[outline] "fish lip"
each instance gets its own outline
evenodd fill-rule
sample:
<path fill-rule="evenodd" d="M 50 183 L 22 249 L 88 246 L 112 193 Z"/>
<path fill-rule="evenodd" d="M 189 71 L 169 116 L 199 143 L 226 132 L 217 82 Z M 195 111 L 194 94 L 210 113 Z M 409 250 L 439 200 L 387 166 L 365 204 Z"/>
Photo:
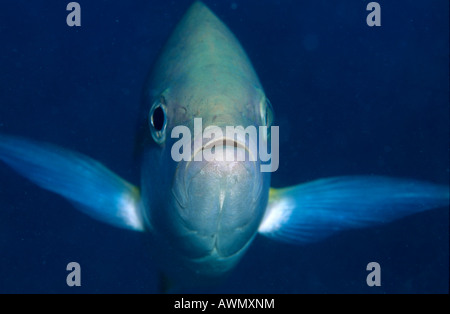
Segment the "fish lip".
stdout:
<path fill-rule="evenodd" d="M 214 139 L 206 143 L 202 148 L 203 150 L 208 149 L 214 146 L 221 146 L 223 147 L 228 146 L 232 146 L 236 148 L 241 148 L 249 152 L 249 148 L 243 143 L 234 139 L 232 139 L 227 137 L 223 137 L 218 139 Z M 222 143 L 222 145 L 217 145 L 217 143 Z"/>
<path fill-rule="evenodd" d="M 213 139 L 209 141 L 202 145 L 199 149 L 195 150 L 192 152 L 190 160 L 186 163 L 185 169 L 187 169 L 192 161 L 194 161 L 194 157 L 201 151 L 203 151 L 209 149 L 214 146 L 217 147 L 226 147 L 228 146 L 236 148 L 240 148 L 244 150 L 246 152 L 248 152 L 250 160 L 252 161 L 256 161 L 257 160 L 255 154 L 251 151 L 249 147 L 245 142 L 224 136 L 217 139 Z M 222 145 L 218 145 L 218 143 L 222 143 Z"/>

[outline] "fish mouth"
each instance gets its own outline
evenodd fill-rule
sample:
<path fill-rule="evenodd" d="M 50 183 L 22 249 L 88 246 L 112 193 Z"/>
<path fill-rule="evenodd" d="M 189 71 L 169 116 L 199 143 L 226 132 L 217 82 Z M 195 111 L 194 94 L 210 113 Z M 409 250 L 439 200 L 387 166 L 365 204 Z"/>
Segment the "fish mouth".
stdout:
<path fill-rule="evenodd" d="M 218 139 L 214 139 L 207 142 L 199 148 L 195 149 L 195 144 L 193 151 L 190 161 L 186 164 L 186 168 L 190 166 L 190 162 L 195 161 L 202 161 L 205 157 L 205 152 L 210 152 L 215 155 L 213 160 L 206 160 L 209 161 L 257 161 L 257 155 L 250 147 L 245 141 L 232 139 L 233 138 L 223 137 Z M 234 150 L 232 155 L 230 154 L 230 150 L 227 150 L 227 148 L 233 148 Z M 201 154 L 202 158 L 195 158 Z M 222 149 L 222 154 L 218 150 Z"/>
<path fill-rule="evenodd" d="M 182 184 L 180 185 L 174 185 L 172 189 L 172 193 L 178 205 L 182 209 L 186 209 L 188 206 L 188 188 L 191 182 L 192 178 L 202 171 L 206 166 L 210 165 L 208 160 L 205 161 L 203 157 L 205 151 L 213 150 L 212 153 L 216 153 L 213 148 L 225 150 L 225 156 L 218 155 L 214 160 L 209 162 L 215 163 L 226 162 L 245 162 L 245 167 L 251 172 L 255 171 L 256 167 L 255 162 L 247 162 L 250 160 L 256 160 L 255 154 L 244 141 L 232 139 L 227 137 L 222 137 L 220 138 L 207 141 L 197 149 L 195 149 L 196 144 L 193 144 L 191 158 L 187 161 L 179 162 L 176 170 L 175 181 Z M 238 160 L 237 157 L 241 157 L 244 153 L 244 160 Z M 230 157 L 229 149 L 232 149 L 233 154 Z M 200 159 L 195 157 L 199 155 L 203 156 Z M 240 152 L 239 156 L 235 156 Z"/>
<path fill-rule="evenodd" d="M 233 139 L 231 139 L 224 137 L 225 138 L 214 140 L 209 141 L 211 142 L 206 143 L 202 149 L 208 149 L 212 147 L 213 146 L 229 146 L 237 148 L 238 147 L 248 150 L 248 147 L 244 144 Z"/>
<path fill-rule="evenodd" d="M 183 182 L 186 189 L 186 195 L 189 186 L 192 182 L 192 179 L 199 174 L 207 170 L 217 173 L 223 172 L 226 175 L 232 175 L 238 166 L 244 166 L 248 173 L 252 174 L 256 172 L 256 154 L 250 149 L 250 145 L 244 141 L 226 137 L 222 137 L 218 139 L 209 140 L 200 147 L 193 151 L 191 158 L 184 166 L 184 171 Z"/>
<path fill-rule="evenodd" d="M 249 160 L 255 156 L 248 144 L 242 141 L 225 137 L 207 141 L 193 153 L 190 161 L 182 161 L 178 164 L 176 178 L 172 189 L 172 193 L 177 204 L 177 219 L 179 226 L 177 233 L 184 238 L 189 246 L 189 256 L 194 257 L 208 256 L 215 251 L 222 257 L 230 256 L 239 252 L 254 234 L 253 225 L 256 216 L 255 212 L 262 189 L 262 175 L 258 170 L 258 161 Z M 205 151 L 214 150 L 223 150 L 222 158 L 216 155 L 212 160 L 206 160 Z M 245 156 L 244 161 L 236 159 L 237 155 Z M 202 154 L 202 160 L 198 154 Z"/>

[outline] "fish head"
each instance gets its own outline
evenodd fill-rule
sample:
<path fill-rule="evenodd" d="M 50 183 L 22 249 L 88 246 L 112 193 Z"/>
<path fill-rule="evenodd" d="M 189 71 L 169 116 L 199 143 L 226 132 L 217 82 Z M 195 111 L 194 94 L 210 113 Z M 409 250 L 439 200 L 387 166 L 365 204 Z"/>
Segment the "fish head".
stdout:
<path fill-rule="evenodd" d="M 235 37 L 221 21 L 204 5 L 198 2 L 191 8 L 170 37 L 150 77 L 145 91 L 147 124 L 148 144 L 145 148 L 141 178 L 141 193 L 145 209 L 144 215 L 154 234 L 173 256 L 179 256 L 197 272 L 220 275 L 233 267 L 256 234 L 266 208 L 270 183 L 270 172 L 261 171 L 262 162 L 259 152 L 261 145 L 267 145 L 270 138 L 270 133 L 260 132 L 260 126 L 270 127 L 273 120 L 272 108 L 245 53 Z"/>
<path fill-rule="evenodd" d="M 261 134 L 259 126 L 271 124 L 272 107 L 260 89 L 249 89 L 240 92 L 241 99 L 218 94 L 213 91 L 205 93 L 203 89 L 197 93 L 202 97 L 193 97 L 187 101 L 168 91 L 158 96 L 148 113 L 149 131 L 152 135 L 153 145 L 144 161 L 145 168 L 141 192 L 148 209 L 147 215 L 149 223 L 163 239 L 164 246 L 171 247 L 173 254 L 189 260 L 195 269 L 207 274 L 219 275 L 227 272 L 236 264 L 256 234 L 265 212 L 270 184 L 270 172 L 261 171 L 262 162 L 259 153 L 259 147 L 267 144 L 270 134 Z M 155 107 L 161 107 L 161 113 L 155 114 Z M 196 91 L 193 85 L 190 91 Z M 157 120 L 163 118 L 163 123 Z"/>
<path fill-rule="evenodd" d="M 214 254 L 224 258 L 234 255 L 245 247 L 253 237 L 263 216 L 269 187 L 270 173 L 261 171 L 261 162 L 258 152 L 258 145 L 266 145 L 267 134 L 260 134 L 259 126 L 266 122 L 266 110 L 272 110 L 265 97 L 255 90 L 260 95 L 252 95 L 258 102 L 250 106 L 246 100 L 247 112 L 243 111 L 244 106 L 235 99 L 221 95 L 210 95 L 206 98 L 190 100 L 197 103 L 180 105 L 170 104 L 173 100 L 169 92 L 157 98 L 157 103 L 149 112 L 150 130 L 154 141 L 159 142 L 159 160 L 165 160 L 165 164 L 157 168 L 166 172 L 159 177 L 167 177 L 167 188 L 171 192 L 164 197 L 164 216 L 161 220 L 165 221 L 164 230 L 170 230 L 181 248 L 185 250 L 187 255 L 198 257 Z M 167 122 L 159 123 L 154 107 L 161 108 L 160 114 L 164 115 Z M 260 112 L 263 107 L 264 114 Z"/>

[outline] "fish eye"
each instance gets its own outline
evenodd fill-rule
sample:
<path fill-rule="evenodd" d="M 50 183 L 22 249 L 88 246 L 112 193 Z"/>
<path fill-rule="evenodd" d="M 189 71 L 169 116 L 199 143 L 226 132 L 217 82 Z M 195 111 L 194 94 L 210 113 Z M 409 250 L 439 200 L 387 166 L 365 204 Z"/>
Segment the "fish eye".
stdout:
<path fill-rule="evenodd" d="M 165 140 L 167 123 L 166 110 L 166 106 L 162 102 L 158 100 L 158 101 L 154 103 L 150 111 L 149 116 L 149 123 L 152 136 L 155 141 L 159 144 L 163 143 Z"/>
<path fill-rule="evenodd" d="M 163 110 L 160 105 L 157 108 L 156 107 L 151 118 L 151 122 L 156 131 L 160 131 L 163 129 L 165 121 L 165 115 Z"/>
<path fill-rule="evenodd" d="M 274 116 L 273 109 L 271 102 L 265 96 L 260 103 L 260 112 L 262 121 L 262 125 L 268 127 L 272 126 L 274 120 Z"/>
<path fill-rule="evenodd" d="M 267 126 L 267 133 L 263 135 L 264 140 L 266 141 L 270 139 L 271 135 L 271 127 L 274 121 L 274 115 L 272 106 L 270 101 L 266 97 L 264 94 L 263 97 L 261 101 L 260 102 L 260 110 L 261 120 L 262 126 Z"/>

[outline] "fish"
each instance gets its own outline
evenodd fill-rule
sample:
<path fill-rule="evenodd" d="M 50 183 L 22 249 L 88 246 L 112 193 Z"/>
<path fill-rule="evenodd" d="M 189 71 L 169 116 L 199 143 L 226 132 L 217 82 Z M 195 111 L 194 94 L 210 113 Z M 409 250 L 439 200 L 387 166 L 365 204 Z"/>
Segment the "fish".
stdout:
<path fill-rule="evenodd" d="M 406 216 L 432 209 L 449 207 L 449 187 L 419 180 L 368 175 L 331 177 L 282 188 L 271 187 L 271 171 L 260 171 L 268 163 L 259 157 L 253 160 L 195 160 L 211 147 L 230 155 L 241 153 L 253 156 L 259 156 L 259 148 L 277 140 L 273 108 L 246 53 L 237 39 L 224 23 L 202 2 L 196 1 L 187 11 L 170 36 L 145 83 L 141 112 L 142 122 L 138 129 L 136 149 L 139 153 L 140 184 L 133 184 L 120 177 L 101 163 L 85 155 L 49 144 L 10 135 L 0 134 L 0 160 L 42 188 L 60 195 L 70 201 L 75 208 L 97 220 L 116 227 L 146 234 L 152 253 L 167 283 L 162 292 L 170 291 L 174 286 L 183 287 L 215 284 L 231 273 L 256 238 L 261 236 L 277 241 L 298 245 L 314 243 L 348 230 L 365 228 L 388 223 Z M 225 135 L 227 126 L 265 127 L 268 133 L 259 141 L 261 145 L 255 150 L 250 138 L 205 137 L 204 133 L 210 127 L 215 127 Z M 182 127 L 190 133 L 188 140 L 189 160 L 174 160 L 173 149 L 181 139 L 181 134 L 173 136 L 177 127 Z M 202 125 L 196 127 L 195 119 L 201 119 Z"/>

